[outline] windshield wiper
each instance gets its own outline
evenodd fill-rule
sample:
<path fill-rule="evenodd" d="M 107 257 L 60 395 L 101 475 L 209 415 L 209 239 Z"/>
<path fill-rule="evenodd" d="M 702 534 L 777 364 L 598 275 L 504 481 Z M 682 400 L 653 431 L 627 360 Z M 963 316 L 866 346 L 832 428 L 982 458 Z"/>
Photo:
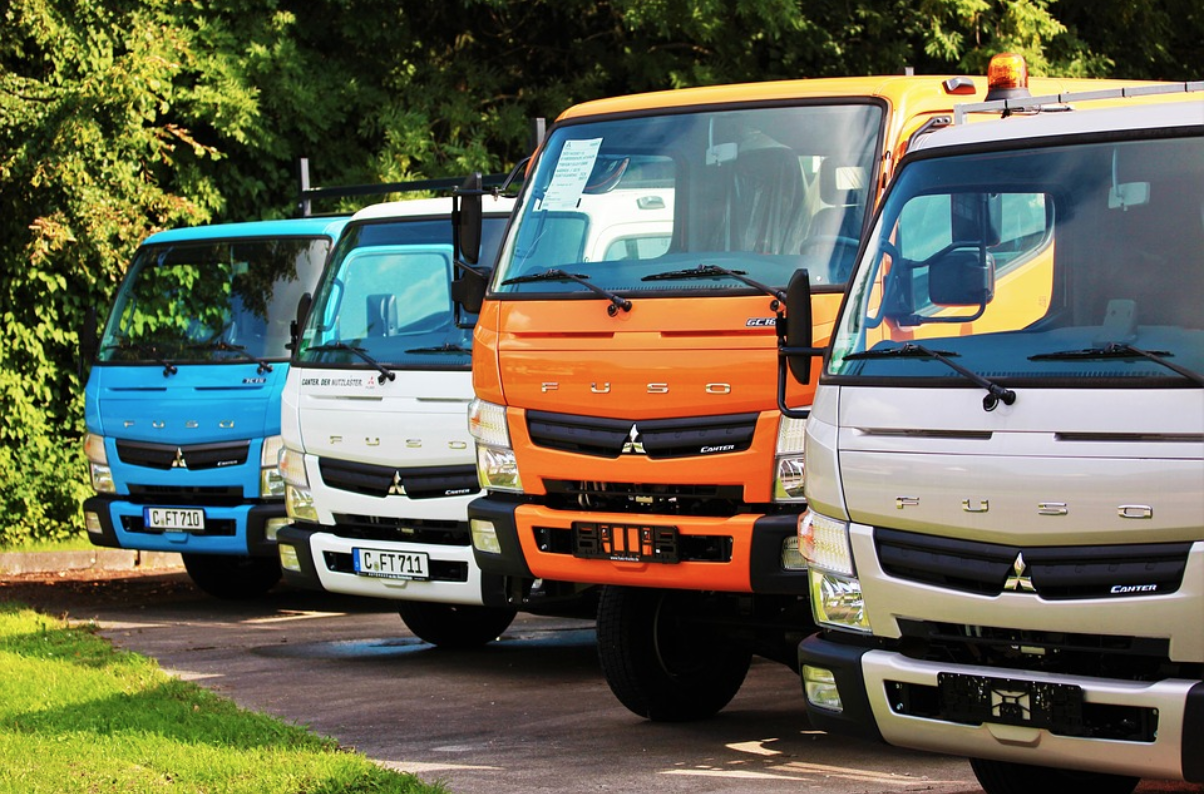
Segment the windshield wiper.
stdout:
<path fill-rule="evenodd" d="M 396 374 L 367 353 L 365 348 L 351 345 L 341 341 L 312 346 L 306 349 L 311 352 L 347 351 L 353 353 L 375 368 L 380 372 L 378 382 L 382 384 L 387 380 L 391 381 L 396 378 Z"/>
<path fill-rule="evenodd" d="M 1001 401 L 1006 405 L 1013 405 L 1016 399 L 1015 392 L 992 382 L 978 374 L 955 363 L 950 359 L 958 354 L 948 351 L 932 350 L 922 345 L 908 342 L 897 348 L 865 351 L 846 355 L 844 360 L 852 360 L 893 357 L 919 357 L 935 359 L 945 364 L 962 376 L 988 391 L 987 396 L 983 398 L 983 407 L 985 411 L 993 411 Z"/>
<path fill-rule="evenodd" d="M 612 303 L 607 307 L 608 315 L 615 316 L 620 309 L 626 312 L 630 312 L 632 305 L 631 301 L 621 297 L 616 294 L 589 282 L 587 275 L 570 273 L 558 268 L 552 268 L 540 273 L 519 276 L 503 280 L 502 285 L 529 283 L 543 281 L 574 281 L 584 286 L 590 290 L 608 299 Z"/>
<path fill-rule="evenodd" d="M 272 365 L 264 359 L 246 352 L 245 346 L 231 344 L 221 340 L 189 345 L 189 349 L 197 350 L 201 349 L 224 352 L 231 352 L 238 353 L 245 360 L 252 361 L 258 364 L 257 373 L 262 374 L 273 371 Z"/>
<path fill-rule="evenodd" d="M 1169 351 L 1159 350 L 1152 351 L 1141 349 L 1125 343 L 1109 343 L 1105 346 L 1033 355 L 1029 357 L 1029 361 L 1062 360 L 1079 360 L 1117 358 L 1145 358 L 1177 373 L 1199 385 L 1204 386 L 1204 375 L 1171 362 L 1165 358 L 1173 355 Z"/>
<path fill-rule="evenodd" d="M 695 268 L 663 272 L 642 277 L 640 281 L 650 281 L 669 280 L 726 276 L 742 282 L 780 301 L 785 301 L 787 294 L 783 291 L 746 277 L 746 271 L 733 270 L 710 264 L 701 264 Z"/>
<path fill-rule="evenodd" d="M 148 357 L 153 361 L 164 367 L 164 377 L 176 374 L 178 370 L 177 366 L 169 360 L 159 355 L 158 345 L 126 341 L 122 343 L 106 345 L 102 350 L 134 350 Z"/>
<path fill-rule="evenodd" d="M 407 354 L 447 353 L 468 354 L 472 352 L 470 348 L 466 348 L 458 344 L 451 343 L 447 343 L 441 346 L 437 346 L 408 349 L 404 351 Z"/>

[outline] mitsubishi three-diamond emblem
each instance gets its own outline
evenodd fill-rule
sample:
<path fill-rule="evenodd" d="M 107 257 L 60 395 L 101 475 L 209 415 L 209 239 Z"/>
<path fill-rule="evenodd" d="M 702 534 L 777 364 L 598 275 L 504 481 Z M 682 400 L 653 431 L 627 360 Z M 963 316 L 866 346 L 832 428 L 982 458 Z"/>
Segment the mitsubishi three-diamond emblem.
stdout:
<path fill-rule="evenodd" d="M 177 447 L 176 455 L 172 462 L 171 467 L 174 468 L 187 468 L 187 464 L 182 452 L 181 448 Z"/>
<path fill-rule="evenodd" d="M 1008 576 L 1003 588 L 1004 590 L 1008 590 L 1030 592 L 1036 592 L 1036 589 L 1032 581 L 1030 576 L 1025 573 L 1026 567 L 1022 553 L 1018 553 L 1013 564 L 1013 573 Z"/>
<path fill-rule="evenodd" d="M 642 436 L 639 431 L 637 425 L 633 423 L 629 433 L 628 439 L 624 444 L 622 450 L 622 454 L 633 454 L 642 455 L 646 454 L 643 443 Z"/>
<path fill-rule="evenodd" d="M 388 491 L 388 495 L 406 495 L 406 491 L 401 481 L 400 473 L 399 471 L 395 471 L 392 483 Z"/>

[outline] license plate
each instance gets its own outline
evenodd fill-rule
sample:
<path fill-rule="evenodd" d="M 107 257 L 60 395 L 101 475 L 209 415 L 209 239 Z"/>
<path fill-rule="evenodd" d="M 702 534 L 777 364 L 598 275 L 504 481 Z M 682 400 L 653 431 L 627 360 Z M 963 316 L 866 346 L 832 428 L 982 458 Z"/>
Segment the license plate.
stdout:
<path fill-rule="evenodd" d="M 353 548 L 354 570 L 358 575 L 368 577 L 414 580 L 429 580 L 429 555 L 422 552 L 399 552 L 373 549 Z"/>
<path fill-rule="evenodd" d="M 145 507 L 144 512 L 144 524 L 147 529 L 167 531 L 200 532 L 204 531 L 205 525 L 204 509 L 190 509 L 155 507 Z"/>
<path fill-rule="evenodd" d="M 947 718 L 953 721 L 970 724 L 994 723 L 1052 729 L 1059 733 L 1072 733 L 1082 725 L 1083 692 L 1080 686 L 1011 679 L 941 673 L 937 676 L 942 708 Z"/>
<path fill-rule="evenodd" d="M 679 563 L 678 532 L 676 527 L 656 527 L 647 525 L 579 522 L 573 524 L 574 544 L 574 557 L 622 561 L 670 563 Z"/>

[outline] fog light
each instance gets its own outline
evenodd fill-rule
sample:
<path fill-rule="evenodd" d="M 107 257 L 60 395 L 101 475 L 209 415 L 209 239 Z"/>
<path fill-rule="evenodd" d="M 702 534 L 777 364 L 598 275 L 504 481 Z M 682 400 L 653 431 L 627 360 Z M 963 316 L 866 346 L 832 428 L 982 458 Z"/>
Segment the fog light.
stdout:
<path fill-rule="evenodd" d="M 280 544 L 278 547 L 280 562 L 282 569 L 295 572 L 301 572 L 302 570 L 299 555 L 295 547 L 289 544 Z"/>
<path fill-rule="evenodd" d="M 271 542 L 276 542 L 278 531 L 291 523 L 291 519 L 285 518 L 271 518 L 266 521 L 264 530 L 265 540 Z"/>
<path fill-rule="evenodd" d="M 103 528 L 99 514 L 89 511 L 85 511 L 84 516 L 86 532 L 94 534 L 103 534 Z"/>
<path fill-rule="evenodd" d="M 472 541 L 475 548 L 480 551 L 495 554 L 501 554 L 501 549 L 496 530 L 492 521 L 473 518 L 470 522 Z"/>
<path fill-rule="evenodd" d="M 781 565 L 783 569 L 797 571 L 806 570 L 807 564 L 799 549 L 799 540 L 797 534 L 784 538 L 781 553 Z"/>
<path fill-rule="evenodd" d="M 834 712 L 843 712 L 843 707 L 836 682 L 831 670 L 803 664 L 802 672 L 805 694 L 808 705 Z"/>

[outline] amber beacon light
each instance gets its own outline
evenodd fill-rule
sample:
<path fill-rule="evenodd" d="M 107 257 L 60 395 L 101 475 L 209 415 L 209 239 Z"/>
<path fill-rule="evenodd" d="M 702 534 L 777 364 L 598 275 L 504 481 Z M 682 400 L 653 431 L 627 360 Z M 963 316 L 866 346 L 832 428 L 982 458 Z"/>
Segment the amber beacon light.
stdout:
<path fill-rule="evenodd" d="M 1029 96 L 1027 63 L 1022 55 L 1014 53 L 1001 53 L 992 57 L 987 70 L 988 86 L 987 101 L 1020 98 Z"/>

